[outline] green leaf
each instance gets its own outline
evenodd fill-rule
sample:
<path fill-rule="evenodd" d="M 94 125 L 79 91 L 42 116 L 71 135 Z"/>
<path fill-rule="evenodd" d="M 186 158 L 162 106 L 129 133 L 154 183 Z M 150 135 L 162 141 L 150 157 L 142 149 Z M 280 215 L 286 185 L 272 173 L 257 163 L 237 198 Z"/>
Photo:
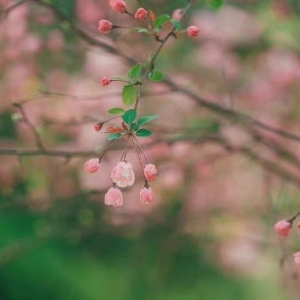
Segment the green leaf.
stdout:
<path fill-rule="evenodd" d="M 125 111 L 123 108 L 111 108 L 113 109 L 109 109 L 108 112 L 111 114 L 119 114 L 123 115 Z"/>
<path fill-rule="evenodd" d="M 151 33 L 148 29 L 144 28 L 141 28 L 137 30 L 139 31 L 137 32 L 142 33 Z"/>
<path fill-rule="evenodd" d="M 142 137 L 147 137 L 152 135 L 152 132 L 150 130 L 144 129 L 139 129 L 136 133 L 137 136 Z"/>
<path fill-rule="evenodd" d="M 141 69 L 141 64 L 136 64 L 128 73 L 128 75 L 130 79 L 134 79 L 138 77 L 140 75 Z"/>
<path fill-rule="evenodd" d="M 137 123 L 133 123 L 131 124 L 130 125 L 130 129 L 135 131 L 138 130 L 139 126 Z"/>
<path fill-rule="evenodd" d="M 123 101 L 126 106 L 129 106 L 135 103 L 137 95 L 136 96 L 136 91 L 133 85 L 131 84 L 129 84 L 124 86 L 122 94 Z"/>
<path fill-rule="evenodd" d="M 181 29 L 181 25 L 180 21 L 176 20 L 174 20 L 172 19 L 171 21 L 176 30 L 179 31 Z"/>
<path fill-rule="evenodd" d="M 223 4 L 223 0 L 206 0 L 206 1 L 212 8 L 217 9 L 221 8 Z"/>
<path fill-rule="evenodd" d="M 164 15 L 161 15 L 156 18 L 154 23 L 155 27 L 159 28 L 160 27 L 167 22 L 171 20 L 171 16 L 167 14 L 162 14 Z"/>
<path fill-rule="evenodd" d="M 129 125 L 133 123 L 137 116 L 137 113 L 135 109 L 131 109 L 127 111 L 126 111 L 122 117 L 122 119 L 123 119 L 125 123 Z"/>
<path fill-rule="evenodd" d="M 109 141 L 118 139 L 122 136 L 121 135 L 120 133 L 117 134 L 113 133 L 108 135 L 108 139 Z"/>
<path fill-rule="evenodd" d="M 140 118 L 137 122 L 138 125 L 140 126 L 144 124 L 148 123 L 158 118 L 158 116 L 156 115 L 152 115 L 154 116 L 145 116 Z"/>
<path fill-rule="evenodd" d="M 149 73 L 149 76 L 148 76 L 151 81 L 158 82 L 162 81 L 164 77 L 162 73 L 160 71 L 154 70 L 153 72 Z"/>

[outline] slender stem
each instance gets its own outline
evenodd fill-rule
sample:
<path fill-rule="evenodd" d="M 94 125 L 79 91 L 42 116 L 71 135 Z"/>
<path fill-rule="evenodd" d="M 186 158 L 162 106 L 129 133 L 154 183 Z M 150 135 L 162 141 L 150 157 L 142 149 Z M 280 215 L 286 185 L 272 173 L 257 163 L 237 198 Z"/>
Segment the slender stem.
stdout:
<path fill-rule="evenodd" d="M 146 180 L 144 173 L 144 169 L 139 153 L 138 148 L 135 143 L 134 140 L 134 138 L 132 138 L 132 142 L 137 154 L 139 161 L 143 176 L 146 182 L 147 182 L 147 178 Z"/>
<path fill-rule="evenodd" d="M 122 134 L 118 139 L 114 140 L 103 152 L 99 158 L 99 163 L 103 157 L 107 152 L 116 142 L 125 137 L 126 136 L 122 136 Z"/>
<path fill-rule="evenodd" d="M 149 163 L 144 151 L 143 150 L 137 138 L 135 137 L 137 136 L 133 136 L 133 137 L 137 144 L 140 151 L 140 153 L 141 151 L 145 159 L 147 165 Z"/>

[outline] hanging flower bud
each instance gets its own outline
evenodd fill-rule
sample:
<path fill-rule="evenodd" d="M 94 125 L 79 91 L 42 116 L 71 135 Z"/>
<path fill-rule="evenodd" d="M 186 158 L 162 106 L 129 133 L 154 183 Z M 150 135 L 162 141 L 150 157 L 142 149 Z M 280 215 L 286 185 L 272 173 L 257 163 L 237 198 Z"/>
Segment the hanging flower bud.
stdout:
<path fill-rule="evenodd" d="M 156 177 L 157 173 L 157 169 L 156 169 L 155 165 L 151 164 L 147 164 L 144 169 L 144 174 L 145 178 L 149 181 L 153 181 Z"/>
<path fill-rule="evenodd" d="M 197 37 L 199 33 L 200 29 L 198 27 L 194 26 L 191 26 L 187 28 L 187 34 L 191 37 Z"/>
<path fill-rule="evenodd" d="M 113 25 L 110 21 L 106 20 L 102 19 L 104 20 L 100 20 L 98 24 L 98 31 L 99 31 L 103 33 L 108 33 L 113 29 Z"/>
<path fill-rule="evenodd" d="M 127 10 L 126 3 L 122 0 L 110 0 L 109 4 L 112 9 L 117 12 L 121 13 L 125 13 Z"/>
<path fill-rule="evenodd" d="M 135 14 L 135 19 L 141 20 L 146 18 L 148 14 L 147 10 L 144 9 L 144 8 L 141 8 L 137 9 L 137 10 Z"/>
<path fill-rule="evenodd" d="M 109 85 L 112 80 L 107 76 L 106 76 L 102 78 L 101 82 L 103 87 Z"/>
<path fill-rule="evenodd" d="M 89 160 L 84 164 L 84 168 L 85 172 L 92 173 L 93 173 L 97 172 L 100 166 L 99 160 L 98 158 L 94 158 Z"/>
<path fill-rule="evenodd" d="M 122 161 L 118 163 L 116 167 L 112 170 L 111 177 L 114 183 L 116 183 L 119 187 L 123 187 L 132 186 L 135 180 L 135 175 L 133 171 L 133 167 L 132 164 L 124 161 Z"/>
<path fill-rule="evenodd" d="M 115 207 L 119 207 L 123 205 L 123 197 L 122 192 L 118 189 L 114 187 L 113 187 L 108 190 L 108 191 L 105 195 L 105 204 L 107 205 L 111 205 Z"/>
<path fill-rule="evenodd" d="M 103 125 L 103 123 L 96 123 L 95 125 L 94 123 L 94 128 L 96 132 L 98 132 L 102 129 Z"/>
<path fill-rule="evenodd" d="M 282 221 L 278 221 L 274 226 L 274 229 L 277 234 L 282 237 L 286 238 L 290 233 L 292 226 L 291 222 L 290 222 L 286 220 L 280 220 Z"/>
<path fill-rule="evenodd" d="M 144 204 L 147 204 L 153 201 L 154 199 L 154 194 L 153 190 L 149 187 L 145 187 L 141 190 L 140 195 L 140 202 Z"/>

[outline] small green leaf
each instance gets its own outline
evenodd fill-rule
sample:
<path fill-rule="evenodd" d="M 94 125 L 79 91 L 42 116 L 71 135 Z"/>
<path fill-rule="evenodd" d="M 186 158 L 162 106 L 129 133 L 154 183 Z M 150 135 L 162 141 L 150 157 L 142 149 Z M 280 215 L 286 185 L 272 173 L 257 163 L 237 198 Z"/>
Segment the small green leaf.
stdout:
<path fill-rule="evenodd" d="M 139 126 L 137 123 L 133 123 L 131 124 L 130 125 L 130 129 L 135 131 L 138 130 Z"/>
<path fill-rule="evenodd" d="M 136 102 L 136 91 L 133 85 L 131 84 L 129 84 L 124 86 L 122 94 L 123 101 L 126 106 L 129 106 Z"/>
<path fill-rule="evenodd" d="M 119 114 L 123 115 L 125 111 L 123 108 L 111 108 L 113 109 L 109 109 L 108 112 L 111 114 Z"/>
<path fill-rule="evenodd" d="M 134 79 L 138 77 L 140 75 L 141 69 L 141 64 L 136 64 L 128 73 L 128 75 L 130 79 Z"/>
<path fill-rule="evenodd" d="M 129 125 L 133 123 L 137 116 L 137 113 L 135 109 L 131 109 L 127 111 L 126 111 L 122 117 L 122 119 L 123 119 L 125 123 Z"/>
<path fill-rule="evenodd" d="M 181 25 L 180 21 L 172 19 L 171 21 L 176 30 L 179 31 L 181 29 Z"/>
<path fill-rule="evenodd" d="M 158 82 L 162 81 L 164 77 L 162 73 L 160 71 L 154 70 L 153 72 L 149 73 L 149 76 L 148 76 L 151 81 Z"/>
<path fill-rule="evenodd" d="M 148 29 L 144 28 L 141 28 L 137 30 L 139 31 L 137 32 L 142 33 L 151 33 Z"/>
<path fill-rule="evenodd" d="M 22 116 L 18 113 L 14 113 L 11 115 L 11 119 L 13 122 L 17 122 L 22 119 Z"/>
<path fill-rule="evenodd" d="M 144 129 L 139 129 L 136 133 L 137 136 L 142 137 L 147 137 L 152 135 L 152 132 L 150 130 Z"/>
<path fill-rule="evenodd" d="M 113 133 L 108 135 L 108 139 L 109 141 L 119 139 L 121 136 L 122 135 L 118 133 L 118 134 Z"/>
<path fill-rule="evenodd" d="M 154 23 L 155 27 L 159 28 L 160 27 L 167 22 L 171 20 L 171 16 L 167 14 L 162 14 L 164 15 L 161 15 L 156 18 Z"/>
<path fill-rule="evenodd" d="M 207 0 L 208 6 L 209 4 L 212 8 L 217 9 L 221 8 L 223 4 L 223 0 Z"/>
<path fill-rule="evenodd" d="M 156 115 L 152 115 L 154 116 L 145 116 L 140 118 L 137 122 L 138 125 L 140 126 L 144 124 L 148 123 L 158 118 L 158 116 Z"/>

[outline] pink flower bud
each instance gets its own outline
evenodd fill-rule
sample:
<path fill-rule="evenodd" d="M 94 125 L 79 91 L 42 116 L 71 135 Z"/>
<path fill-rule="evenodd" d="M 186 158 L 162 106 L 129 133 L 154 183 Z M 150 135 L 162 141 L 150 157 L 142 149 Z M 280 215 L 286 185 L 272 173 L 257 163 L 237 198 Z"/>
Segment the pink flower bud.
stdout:
<path fill-rule="evenodd" d="M 172 19 L 175 20 L 180 21 L 183 13 L 183 10 L 181 9 L 178 9 L 174 10 L 174 11 L 172 15 Z"/>
<path fill-rule="evenodd" d="M 106 20 L 100 20 L 98 24 L 98 31 L 102 32 L 103 33 L 107 33 L 111 31 L 113 27 L 113 25 L 110 21 Z"/>
<path fill-rule="evenodd" d="M 293 254 L 295 264 L 299 266 L 300 266 L 300 252 L 297 252 Z"/>
<path fill-rule="evenodd" d="M 157 174 L 157 170 L 155 166 L 156 165 L 151 164 L 147 164 L 144 169 L 144 174 L 145 178 L 149 181 L 151 181 L 155 179 Z"/>
<path fill-rule="evenodd" d="M 146 18 L 148 14 L 147 10 L 144 9 L 144 8 L 141 8 L 137 9 L 137 10 L 135 14 L 135 18 L 139 20 L 145 19 Z"/>
<path fill-rule="evenodd" d="M 112 80 L 107 76 L 105 77 L 103 77 L 101 81 L 103 87 L 109 85 Z"/>
<path fill-rule="evenodd" d="M 149 187 L 149 188 L 144 187 L 141 191 L 140 194 L 140 202 L 144 204 L 147 204 L 153 201 L 154 199 L 154 194 L 153 190 Z"/>
<path fill-rule="evenodd" d="M 93 173 L 97 172 L 100 166 L 99 160 L 98 158 L 94 158 L 89 160 L 84 164 L 84 168 L 85 172 L 92 173 Z"/>
<path fill-rule="evenodd" d="M 191 37 L 197 37 L 199 33 L 200 29 L 198 27 L 194 26 L 191 26 L 187 28 L 187 34 Z"/>
<path fill-rule="evenodd" d="M 96 123 L 95 125 L 94 123 L 94 128 L 96 132 L 98 132 L 102 129 L 103 125 L 103 123 Z"/>
<path fill-rule="evenodd" d="M 278 221 L 274 226 L 274 229 L 277 234 L 282 237 L 287 237 L 290 233 L 292 226 L 291 222 L 290 222 L 286 220 L 280 220 L 282 221 Z"/>
<path fill-rule="evenodd" d="M 117 12 L 121 13 L 125 13 L 127 10 L 126 3 L 122 0 L 110 0 L 109 4 L 112 9 Z"/>
<path fill-rule="evenodd" d="M 108 205 L 112 205 L 115 207 L 119 207 L 123 205 L 123 196 L 120 190 L 116 188 L 113 187 L 108 190 L 108 191 L 105 195 L 105 204 Z"/>
<path fill-rule="evenodd" d="M 135 175 L 133 171 L 133 167 L 132 164 L 124 161 L 122 161 L 118 163 L 116 167 L 112 170 L 111 177 L 114 183 L 116 183 L 119 187 L 123 187 L 132 186 L 135 180 Z"/>

